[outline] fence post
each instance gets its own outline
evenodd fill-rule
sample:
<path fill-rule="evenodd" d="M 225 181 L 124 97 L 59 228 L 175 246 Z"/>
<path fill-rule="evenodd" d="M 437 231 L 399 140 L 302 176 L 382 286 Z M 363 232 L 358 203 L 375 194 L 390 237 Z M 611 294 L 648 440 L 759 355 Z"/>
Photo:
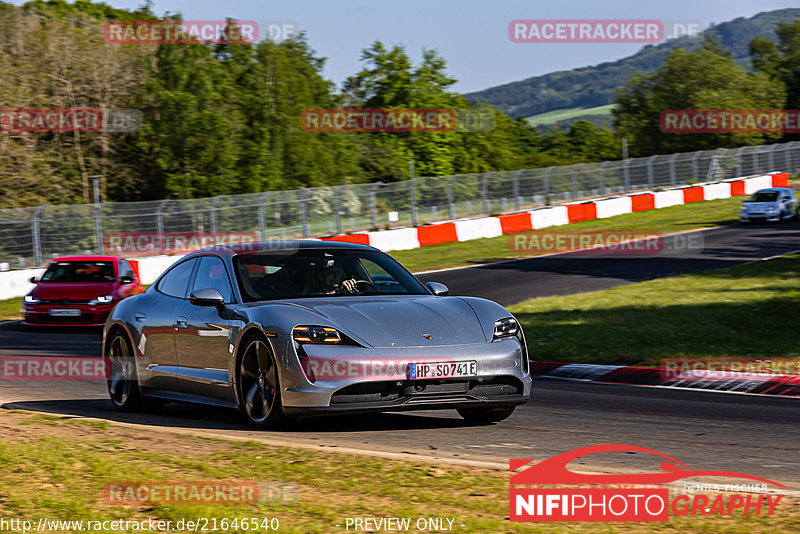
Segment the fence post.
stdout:
<path fill-rule="evenodd" d="M 521 202 L 519 184 L 519 178 L 523 170 L 519 170 L 514 173 L 512 185 L 514 200 L 514 210 L 518 212 L 521 208 Z"/>
<path fill-rule="evenodd" d="M 334 201 L 336 214 L 335 213 L 336 223 L 336 227 L 337 235 L 342 235 L 341 208 L 341 195 L 342 191 L 346 185 L 340 185 L 335 188 L 335 197 Z"/>
<path fill-rule="evenodd" d="M 265 205 L 269 196 L 273 193 L 270 191 L 264 193 L 260 200 L 259 207 L 259 228 L 260 232 L 259 241 L 267 241 L 267 224 L 266 209 Z"/>
<path fill-rule="evenodd" d="M 599 166 L 599 184 L 600 194 L 605 197 L 605 168 L 609 162 L 607 161 L 602 161 Z"/>
<path fill-rule="evenodd" d="M 741 148 L 737 148 L 735 149 L 734 150 L 734 160 L 735 164 L 734 173 L 734 177 L 739 177 L 742 175 L 741 172 L 740 149 Z"/>
<path fill-rule="evenodd" d="M 649 157 L 647 161 L 647 168 L 648 188 L 652 190 L 654 187 L 654 181 L 653 160 L 658 156 L 652 155 L 654 156 Z"/>
<path fill-rule="evenodd" d="M 481 174 L 481 185 L 482 197 L 483 211 L 487 216 L 490 212 L 490 205 L 488 197 L 488 186 L 487 182 L 489 177 L 494 173 L 492 172 Z"/>
<path fill-rule="evenodd" d="M 449 219 L 452 220 L 456 218 L 455 211 L 454 195 L 453 192 L 452 184 L 456 177 L 460 175 L 453 175 L 448 181 L 446 185 L 449 210 Z"/>
<path fill-rule="evenodd" d="M 221 195 L 213 198 L 211 204 L 209 214 L 211 226 L 212 233 L 216 241 L 217 226 L 216 207 L 217 202 L 221 199 Z"/>
<path fill-rule="evenodd" d="M 156 214 L 156 229 L 158 236 L 159 248 L 159 252 L 163 254 L 165 245 L 164 238 L 163 211 L 164 208 L 169 200 L 163 200 L 159 202 Z"/>
<path fill-rule="evenodd" d="M 543 178 L 544 191 L 545 201 L 545 205 L 550 205 L 550 194 L 549 179 L 549 175 L 553 168 L 553 166 L 549 166 L 545 171 Z"/>
<path fill-rule="evenodd" d="M 699 180 L 698 158 L 703 154 L 703 151 L 696 151 L 692 157 L 692 165 L 693 173 L 692 180 Z"/>
<path fill-rule="evenodd" d="M 103 206 L 106 204 L 105 203 L 95 204 L 95 230 L 97 245 L 98 254 L 104 254 L 104 248 L 102 238 L 102 223 L 101 219 Z"/>
<path fill-rule="evenodd" d="M 768 168 L 767 172 L 771 172 L 777 170 L 775 167 L 775 161 L 774 154 L 775 150 L 778 146 L 777 144 L 773 144 L 767 148 L 768 154 L 768 164 L 769 168 Z"/>
<path fill-rule="evenodd" d="M 309 236 L 307 217 L 307 201 L 308 189 L 305 188 L 300 191 L 300 203 L 301 221 L 302 235 L 304 238 Z"/>
<path fill-rule="evenodd" d="M 758 158 L 758 152 L 756 149 L 752 150 L 753 170 L 752 174 L 756 174 L 759 173 Z"/>
<path fill-rule="evenodd" d="M 369 193 L 370 211 L 370 220 L 371 228 L 377 228 L 377 221 L 376 190 L 383 184 L 380 182 L 372 184 L 371 185 Z"/>
<path fill-rule="evenodd" d="M 39 266 L 42 262 L 41 246 L 40 237 L 39 218 L 41 213 L 46 207 L 46 205 L 39 205 L 34 211 L 32 218 L 32 236 L 33 244 L 34 266 Z"/>
<path fill-rule="evenodd" d="M 573 165 L 570 173 L 572 193 L 572 199 L 576 201 L 578 197 L 577 182 L 577 175 L 576 177 L 577 170 L 580 166 L 580 164 Z"/>
<path fill-rule="evenodd" d="M 623 159 L 623 166 L 624 188 L 624 192 L 630 192 L 630 184 L 629 163 L 629 159 Z"/>
<path fill-rule="evenodd" d="M 410 194 L 411 206 L 412 226 L 417 226 L 417 217 L 416 194 L 416 190 L 417 182 L 420 178 L 415 178 L 410 180 Z"/>
<path fill-rule="evenodd" d="M 785 172 L 789 172 L 790 174 L 792 173 L 791 166 L 791 157 L 790 153 L 791 151 L 791 147 L 787 146 L 784 148 L 785 160 Z"/>

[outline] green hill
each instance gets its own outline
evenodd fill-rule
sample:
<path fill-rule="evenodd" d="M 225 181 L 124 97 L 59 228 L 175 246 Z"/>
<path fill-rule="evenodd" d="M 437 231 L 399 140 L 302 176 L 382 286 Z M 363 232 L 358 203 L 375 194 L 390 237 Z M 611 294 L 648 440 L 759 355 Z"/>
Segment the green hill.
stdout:
<path fill-rule="evenodd" d="M 485 101 L 511 116 L 531 117 L 556 110 L 569 110 L 605 106 L 613 103 L 617 88 L 622 85 L 638 71 L 645 72 L 654 71 L 671 51 L 677 48 L 695 50 L 700 46 L 701 38 L 686 36 L 656 45 L 648 45 L 634 55 L 615 61 L 567 71 L 560 71 L 470 93 L 465 95 L 469 99 Z M 775 39 L 774 31 L 778 22 L 800 19 L 800 9 L 791 8 L 760 13 L 748 19 L 742 17 L 715 25 L 703 32 L 715 37 L 739 64 L 750 67 L 749 44 L 754 37 L 762 35 Z"/>

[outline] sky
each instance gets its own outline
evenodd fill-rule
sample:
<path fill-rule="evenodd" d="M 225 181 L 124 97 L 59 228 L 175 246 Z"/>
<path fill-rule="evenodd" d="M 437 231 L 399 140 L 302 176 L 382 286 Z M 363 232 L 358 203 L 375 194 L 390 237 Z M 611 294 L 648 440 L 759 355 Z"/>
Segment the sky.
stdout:
<path fill-rule="evenodd" d="M 307 32 L 310 44 L 318 56 L 327 58 L 324 76 L 340 86 L 345 78 L 361 70 L 360 53 L 378 39 L 388 45 L 403 44 L 414 63 L 418 62 L 423 48 L 436 49 L 447 61 L 449 75 L 459 81 L 452 89 L 465 93 L 560 70 L 568 70 L 623 58 L 641 49 L 642 44 L 617 44 L 513 43 L 508 36 L 508 22 L 518 19 L 653 19 L 675 21 L 699 21 L 704 27 L 739 17 L 749 18 L 759 12 L 800 6 L 786 0 L 671 0 L 667 2 L 648 0 L 490 0 L 286 0 L 279 2 L 268 0 L 155 0 L 153 9 L 156 14 L 181 13 L 185 20 L 212 20 L 230 17 L 241 20 L 294 22 L 300 30 Z M 144 0 L 106 0 L 107 5 L 132 10 L 142 4 Z M 22 5 L 23 0 L 13 0 L 13 4 Z"/>

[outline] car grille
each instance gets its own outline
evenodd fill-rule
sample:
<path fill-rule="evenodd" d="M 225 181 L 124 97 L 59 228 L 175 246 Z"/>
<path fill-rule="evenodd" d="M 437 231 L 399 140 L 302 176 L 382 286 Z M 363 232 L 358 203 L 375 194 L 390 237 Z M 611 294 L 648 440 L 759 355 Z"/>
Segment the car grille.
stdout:
<path fill-rule="evenodd" d="M 41 304 L 56 305 L 70 306 L 71 305 L 79 305 L 88 304 L 89 300 L 83 300 L 69 299 L 63 298 L 65 299 L 45 299 L 41 300 Z"/>
<path fill-rule="evenodd" d="M 428 397 L 443 398 L 450 396 L 459 397 L 494 398 L 508 396 L 521 395 L 524 389 L 522 382 L 514 377 L 496 377 L 480 382 L 475 380 L 465 381 L 450 380 L 444 381 L 391 381 L 360 383 L 345 387 L 332 395 L 331 404 L 368 403 L 382 403 L 395 401 L 406 398 L 424 398 Z"/>

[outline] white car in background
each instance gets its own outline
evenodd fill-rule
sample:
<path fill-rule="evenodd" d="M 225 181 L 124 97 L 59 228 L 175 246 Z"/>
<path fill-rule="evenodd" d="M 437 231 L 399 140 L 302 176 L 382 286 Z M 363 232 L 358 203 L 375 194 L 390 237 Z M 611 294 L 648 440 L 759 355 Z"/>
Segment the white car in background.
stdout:
<path fill-rule="evenodd" d="M 773 222 L 792 219 L 797 217 L 800 204 L 791 188 L 778 187 L 761 189 L 744 201 L 739 211 L 739 222 L 745 223 L 750 222 L 766 221 Z"/>

